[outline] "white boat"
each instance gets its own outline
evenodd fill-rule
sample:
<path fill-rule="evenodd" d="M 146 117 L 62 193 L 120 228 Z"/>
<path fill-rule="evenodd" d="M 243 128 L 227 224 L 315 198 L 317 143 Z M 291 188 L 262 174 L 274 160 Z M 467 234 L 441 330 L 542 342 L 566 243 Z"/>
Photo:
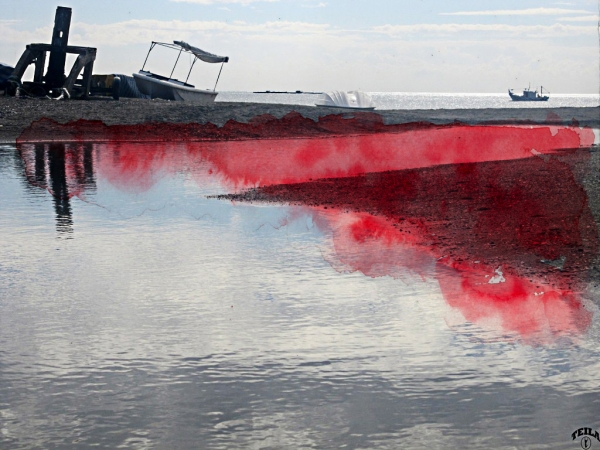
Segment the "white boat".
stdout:
<path fill-rule="evenodd" d="M 137 73 L 132 73 L 139 91 L 153 98 L 159 98 L 168 100 L 183 101 L 192 101 L 207 104 L 213 103 L 217 95 L 216 88 L 224 63 L 228 62 L 229 58 L 225 56 L 220 56 L 209 53 L 188 44 L 182 41 L 174 41 L 173 44 L 157 42 L 153 41 L 143 66 L 141 70 Z M 168 77 L 153 73 L 144 69 L 151 51 L 157 45 L 179 50 L 179 54 L 176 60 L 171 73 Z M 199 89 L 192 85 L 187 83 L 194 65 L 198 59 L 208 63 L 221 63 L 221 67 L 213 90 Z M 182 52 L 191 53 L 194 57 L 187 78 L 183 82 L 172 77 L 174 71 Z"/>
<path fill-rule="evenodd" d="M 371 97 L 367 93 L 360 91 L 350 91 L 346 92 L 340 91 L 332 91 L 324 94 L 321 102 L 315 104 L 319 107 L 337 108 L 341 108 L 357 110 L 374 110 L 376 106 Z"/>

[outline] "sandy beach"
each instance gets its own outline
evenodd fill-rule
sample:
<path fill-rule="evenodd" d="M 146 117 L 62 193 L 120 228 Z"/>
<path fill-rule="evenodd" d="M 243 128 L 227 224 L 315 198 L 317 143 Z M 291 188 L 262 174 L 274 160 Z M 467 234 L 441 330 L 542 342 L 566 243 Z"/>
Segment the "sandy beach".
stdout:
<path fill-rule="evenodd" d="M 51 119 L 59 123 L 64 123 L 81 119 L 86 120 L 100 121 L 107 125 L 128 125 L 148 123 L 195 123 L 202 124 L 211 123 L 220 127 L 230 120 L 245 123 L 257 116 L 267 114 L 280 118 L 294 111 L 315 121 L 322 117 L 334 114 L 342 114 L 348 117 L 349 112 L 343 109 L 310 107 L 297 105 L 286 105 L 255 103 L 235 103 L 217 102 L 209 106 L 204 106 L 192 103 L 159 100 L 123 99 L 116 101 L 111 99 L 97 98 L 87 101 L 70 100 L 66 101 L 58 101 L 43 99 L 0 97 L 0 143 L 14 143 L 19 135 L 34 122 L 43 118 Z M 532 123 L 562 125 L 572 125 L 574 120 L 581 126 L 600 128 L 600 107 L 591 108 L 456 109 L 430 110 L 389 110 L 375 111 L 386 125 L 419 122 L 427 122 L 435 124 L 448 124 L 456 121 L 467 124 L 507 124 Z"/>

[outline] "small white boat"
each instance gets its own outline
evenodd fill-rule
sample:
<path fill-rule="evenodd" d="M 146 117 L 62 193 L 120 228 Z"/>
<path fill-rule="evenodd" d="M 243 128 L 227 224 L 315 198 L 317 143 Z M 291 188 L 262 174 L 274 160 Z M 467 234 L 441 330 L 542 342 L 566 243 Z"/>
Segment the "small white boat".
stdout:
<path fill-rule="evenodd" d="M 376 106 L 371 97 L 367 93 L 360 91 L 350 91 L 346 92 L 340 91 L 332 91 L 324 94 L 322 100 L 315 105 L 319 107 L 337 108 L 341 108 L 357 110 L 374 110 Z"/>
<path fill-rule="evenodd" d="M 157 42 L 153 41 L 143 66 L 141 70 L 137 73 L 132 73 L 139 91 L 153 98 L 159 98 L 168 100 L 185 101 L 192 101 L 207 104 L 213 103 L 217 95 L 216 88 L 222 69 L 224 63 L 228 62 L 229 58 L 225 56 L 219 56 L 204 51 L 196 47 L 191 46 L 185 42 L 181 41 L 174 41 L 173 44 Z M 169 77 L 164 76 L 153 73 L 144 69 L 150 53 L 156 45 L 162 46 L 178 50 L 180 51 L 172 71 Z M 198 59 L 208 63 L 221 63 L 221 67 L 213 90 L 199 89 L 192 85 L 187 83 L 194 65 Z M 194 57 L 185 82 L 172 78 L 172 76 L 180 56 L 182 52 L 191 53 Z"/>

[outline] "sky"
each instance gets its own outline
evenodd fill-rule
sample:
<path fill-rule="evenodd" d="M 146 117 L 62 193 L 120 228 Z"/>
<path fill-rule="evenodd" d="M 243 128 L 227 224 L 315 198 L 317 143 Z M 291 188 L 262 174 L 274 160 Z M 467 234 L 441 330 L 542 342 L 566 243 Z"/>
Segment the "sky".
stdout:
<path fill-rule="evenodd" d="M 106 0 L 101 2 L 85 0 L 0 0 L 0 62 L 14 66 L 28 42 L 50 42 L 56 5 L 73 8 L 69 44 L 98 48 L 94 73 L 133 73 L 141 68 L 151 41 L 183 40 L 212 53 L 229 56 L 231 61 L 223 68 L 218 89 L 224 91 L 299 90 L 307 91 L 362 90 L 369 92 L 431 92 L 496 93 L 542 85 L 551 93 L 599 94 L 600 90 L 599 0 L 301 0 Z M 201 88 L 213 88 L 219 65 L 201 63 L 195 66 L 189 81 Z M 152 51 L 146 69 L 169 74 L 177 53 Z M 185 79 L 191 60 L 182 57 L 174 75 Z"/>

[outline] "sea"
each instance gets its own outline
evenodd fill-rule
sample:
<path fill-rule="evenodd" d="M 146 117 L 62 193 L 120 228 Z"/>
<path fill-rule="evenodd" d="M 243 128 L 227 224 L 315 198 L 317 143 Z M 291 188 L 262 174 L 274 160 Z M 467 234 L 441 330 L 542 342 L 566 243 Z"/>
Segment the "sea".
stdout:
<path fill-rule="evenodd" d="M 511 318 L 495 315 L 502 302 L 481 313 L 471 296 L 460 303 L 449 301 L 443 286 L 467 286 L 471 281 L 446 267 L 443 281 L 431 275 L 442 263 L 413 251 L 411 232 L 421 237 L 425 224 L 408 224 L 401 244 L 388 232 L 368 231 L 388 227 L 383 219 L 303 205 L 234 200 L 218 196 L 244 191 L 254 182 L 226 176 L 236 170 L 239 154 L 254 155 L 243 143 L 187 143 L 54 143 L 0 144 L 0 449 L 482 449 L 576 449 L 587 444 L 578 429 L 600 430 L 600 299 L 591 294 L 560 297 L 537 289 Z M 542 183 L 530 183 L 513 190 L 502 177 L 505 165 L 493 166 L 494 205 L 515 218 L 518 211 L 533 211 L 535 224 L 553 215 L 552 199 L 536 198 L 549 207 L 539 209 L 529 192 L 554 181 L 564 182 L 556 198 L 573 198 L 576 214 L 588 213 L 585 192 L 564 162 L 532 159 Z M 373 94 L 380 108 L 485 107 L 518 106 L 499 95 Z M 218 100 L 311 104 L 316 96 L 225 93 Z M 547 106 L 598 106 L 598 96 L 553 96 Z M 584 230 L 590 241 L 585 250 L 597 252 L 597 231 L 587 214 L 573 231 Z M 504 226 L 479 205 L 466 204 L 464 219 L 479 213 L 490 226 Z M 283 157 L 297 143 L 266 140 L 263 148 Z M 474 164 L 458 172 L 455 192 L 475 180 Z M 504 268 L 492 266 L 485 283 L 512 281 Z M 421 175 L 413 172 L 401 186 L 415 187 Z M 564 263 L 559 254 L 548 261 L 549 270 Z M 524 203 L 511 207 L 509 199 L 521 194 Z M 469 202 L 474 195 L 458 195 L 456 201 Z M 516 325 L 504 328 L 504 320 Z"/>
<path fill-rule="evenodd" d="M 463 94 L 449 93 L 414 93 L 392 92 L 369 92 L 378 110 L 411 109 L 472 109 L 495 108 L 537 108 L 580 107 L 595 107 L 600 106 L 600 94 L 548 94 L 550 97 L 548 101 L 536 102 L 516 102 L 511 100 L 507 93 L 491 93 L 487 94 L 467 93 Z M 244 102 L 271 103 L 312 106 L 321 99 L 322 93 L 259 93 L 224 91 L 218 94 L 216 102 Z"/>

